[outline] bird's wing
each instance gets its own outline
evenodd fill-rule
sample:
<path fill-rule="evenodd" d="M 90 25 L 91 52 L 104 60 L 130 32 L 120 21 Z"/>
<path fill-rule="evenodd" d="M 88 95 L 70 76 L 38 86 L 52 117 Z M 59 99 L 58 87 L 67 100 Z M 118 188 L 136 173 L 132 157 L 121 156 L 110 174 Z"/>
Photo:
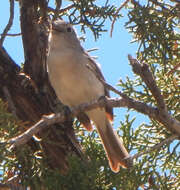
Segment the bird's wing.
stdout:
<path fill-rule="evenodd" d="M 85 57 L 86 55 L 89 61 L 89 65 L 86 66 L 96 75 L 96 77 L 101 81 L 105 81 L 105 79 L 99 67 L 92 57 L 86 52 L 84 50 Z M 112 107 L 106 106 L 105 109 L 108 119 L 111 121 L 113 120 L 113 111 Z M 105 86 L 104 88 L 104 92 L 105 96 L 110 97 L 109 92 L 109 91 Z"/>

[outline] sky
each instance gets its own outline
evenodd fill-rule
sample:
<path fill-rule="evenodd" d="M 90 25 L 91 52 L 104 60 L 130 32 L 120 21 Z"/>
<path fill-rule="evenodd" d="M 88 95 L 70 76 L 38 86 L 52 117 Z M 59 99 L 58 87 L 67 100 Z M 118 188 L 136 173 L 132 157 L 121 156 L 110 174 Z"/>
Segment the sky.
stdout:
<path fill-rule="evenodd" d="M 102 71 L 107 82 L 112 85 L 117 87 L 119 79 L 126 80 L 126 75 L 133 79 L 133 74 L 130 66 L 128 62 L 127 55 L 130 54 L 135 57 L 138 46 L 138 44 L 130 43 L 133 39 L 132 35 L 127 32 L 129 31 L 125 29 L 124 25 L 127 20 L 127 12 L 124 10 L 121 12 L 124 17 L 117 21 L 114 26 L 114 29 L 112 39 L 110 36 L 111 22 L 109 21 L 106 22 L 105 27 L 108 31 L 108 32 L 102 34 L 102 35 L 96 42 L 91 32 L 89 30 L 85 35 L 86 41 L 81 44 L 86 49 L 98 48 L 98 50 L 91 53 L 91 55 L 98 57 L 97 61 L 101 66 Z M 22 43 L 21 36 L 16 37 L 6 37 L 4 42 L 4 46 L 7 51 L 13 59 L 19 65 L 24 62 L 23 49 Z M 2 5 L 0 9 L 0 16 L 1 20 L 0 25 L 0 32 L 1 34 L 8 21 L 9 17 L 9 1 L 2 1 Z M 17 1 L 15 1 L 15 12 L 14 23 L 9 33 L 20 33 L 19 9 L 19 5 Z M 114 112 L 116 116 L 115 118 L 114 125 L 115 127 L 119 126 L 119 122 L 125 120 L 126 109 L 122 108 L 116 108 Z M 144 116 L 131 111 L 131 118 L 136 116 L 137 118 L 134 124 L 137 125 L 141 124 L 143 122 L 147 121 L 147 117 Z M 109 2 L 113 2 L 118 8 L 124 0 L 112 0 Z M 79 36 L 84 35 L 80 31 L 78 27 L 76 26 L 77 31 Z M 67 6 L 69 2 L 63 1 L 64 2 L 63 6 Z M 119 97 L 115 94 L 111 94 L 112 97 Z M 52 3 L 55 1 L 51 1 Z"/>

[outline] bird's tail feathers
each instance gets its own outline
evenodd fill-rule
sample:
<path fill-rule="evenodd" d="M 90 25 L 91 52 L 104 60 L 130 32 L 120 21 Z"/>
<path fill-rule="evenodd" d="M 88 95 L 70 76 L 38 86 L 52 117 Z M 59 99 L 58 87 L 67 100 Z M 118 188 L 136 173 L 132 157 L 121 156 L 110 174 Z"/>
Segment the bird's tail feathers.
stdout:
<path fill-rule="evenodd" d="M 124 159 L 130 156 L 129 155 L 126 149 L 123 144 L 122 140 L 121 140 L 113 129 L 108 120 L 106 123 L 106 130 L 100 126 L 97 126 L 98 132 L 100 136 L 109 162 L 109 164 L 113 172 L 119 172 L 120 165 L 121 167 L 127 168 L 129 167 L 129 163 Z"/>
<path fill-rule="evenodd" d="M 88 114 L 95 124 L 99 134 L 109 162 L 109 164 L 112 170 L 113 171 L 117 173 L 119 170 L 120 166 L 127 168 L 131 166 L 132 164 L 133 163 L 129 163 L 125 158 L 129 157 L 129 155 L 125 147 L 124 146 L 122 141 L 117 134 L 113 129 L 111 125 L 111 123 L 106 116 L 105 111 L 101 109 L 97 109 L 88 113 Z"/>

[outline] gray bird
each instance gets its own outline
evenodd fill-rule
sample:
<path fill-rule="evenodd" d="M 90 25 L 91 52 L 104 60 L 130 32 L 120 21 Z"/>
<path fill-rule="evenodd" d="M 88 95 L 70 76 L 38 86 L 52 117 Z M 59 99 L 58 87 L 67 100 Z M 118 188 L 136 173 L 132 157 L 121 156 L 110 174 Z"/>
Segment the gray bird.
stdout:
<path fill-rule="evenodd" d="M 88 54 L 82 47 L 74 29 L 70 24 L 62 20 L 58 20 L 52 23 L 52 29 L 49 36 L 49 52 L 47 60 L 48 73 L 51 84 L 55 91 L 57 96 L 61 101 L 62 103 L 71 107 L 76 106 L 82 103 L 90 102 L 99 98 L 105 96 L 109 97 L 109 93 L 107 89 L 99 78 L 105 80 L 97 64 Z M 80 113 L 77 117 L 87 130 L 90 131 L 92 130 L 91 119 L 96 127 L 102 141 L 109 163 L 110 167 L 114 172 L 118 172 L 120 166 L 124 167 L 128 167 L 129 165 L 125 159 L 130 156 L 127 151 L 123 145 L 122 141 L 114 131 L 111 124 L 111 120 L 113 119 L 113 113 L 112 108 L 108 107 L 103 108 L 99 108 L 84 112 L 85 113 Z"/>

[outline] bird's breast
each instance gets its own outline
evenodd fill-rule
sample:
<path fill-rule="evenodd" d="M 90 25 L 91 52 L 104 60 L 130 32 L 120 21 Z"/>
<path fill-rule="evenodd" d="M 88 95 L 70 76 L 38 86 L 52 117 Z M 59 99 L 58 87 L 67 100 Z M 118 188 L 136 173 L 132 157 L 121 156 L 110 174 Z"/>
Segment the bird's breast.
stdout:
<path fill-rule="evenodd" d="M 54 51 L 50 51 L 47 62 L 48 64 L 48 71 L 50 80 L 53 87 L 59 99 L 65 104 L 70 106 L 74 106 L 79 104 L 81 103 L 88 102 L 94 100 L 103 95 L 104 95 L 104 88 L 102 84 L 97 78 L 95 74 L 90 70 L 89 70 L 87 66 L 89 59 L 81 54 L 77 53 L 77 51 L 63 51 L 59 52 Z"/>

